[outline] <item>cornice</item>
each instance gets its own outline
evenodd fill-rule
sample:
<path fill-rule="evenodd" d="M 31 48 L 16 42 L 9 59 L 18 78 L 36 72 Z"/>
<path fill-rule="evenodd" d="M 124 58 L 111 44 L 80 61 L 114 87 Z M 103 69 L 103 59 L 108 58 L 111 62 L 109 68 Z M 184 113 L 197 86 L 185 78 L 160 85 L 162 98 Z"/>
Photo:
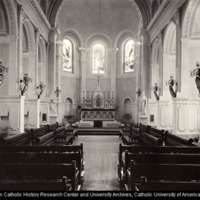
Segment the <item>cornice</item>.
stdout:
<path fill-rule="evenodd" d="M 151 21 L 147 28 L 147 29 L 149 32 L 158 24 L 162 17 L 163 16 L 164 16 L 168 8 L 173 1 L 174 0 L 166 0 L 166 1 L 162 3 L 160 7 Z"/>
<path fill-rule="evenodd" d="M 40 20 L 45 28 L 49 31 L 51 30 L 51 26 L 47 19 L 42 10 L 37 2 L 37 1 L 32 0 L 28 0 L 28 1 L 31 6 L 31 7 L 37 15 Z"/>

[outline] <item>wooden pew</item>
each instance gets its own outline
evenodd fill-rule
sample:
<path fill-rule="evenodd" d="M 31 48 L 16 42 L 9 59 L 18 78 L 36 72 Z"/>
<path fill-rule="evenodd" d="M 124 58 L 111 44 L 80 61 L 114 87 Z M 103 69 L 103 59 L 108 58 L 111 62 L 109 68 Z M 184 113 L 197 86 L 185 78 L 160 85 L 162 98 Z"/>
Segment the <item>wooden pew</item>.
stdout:
<path fill-rule="evenodd" d="M 47 127 L 48 132 L 50 132 L 54 131 L 59 128 L 59 125 L 57 121 L 55 124 L 48 124 Z"/>
<path fill-rule="evenodd" d="M 146 177 L 141 177 L 141 181 L 139 185 L 134 188 L 138 191 L 162 191 L 182 191 L 199 191 L 200 186 L 200 182 L 189 181 L 185 182 L 187 181 L 148 181 Z"/>
<path fill-rule="evenodd" d="M 200 164 L 200 155 L 198 154 L 181 154 L 161 153 L 129 153 L 127 150 L 125 153 L 125 156 L 122 162 L 121 172 L 121 176 L 119 177 L 121 181 L 121 186 L 123 187 L 127 182 L 127 169 L 130 168 L 130 164 L 133 159 L 135 163 L 140 164 Z"/>
<path fill-rule="evenodd" d="M 48 183 L 48 180 L 54 180 L 61 179 L 66 176 L 70 183 L 71 187 L 73 191 L 77 190 L 78 171 L 76 168 L 76 162 L 72 160 L 72 163 L 68 164 L 43 163 L 1 163 L 0 166 L 0 172 L 1 170 L 0 177 L 0 181 L 16 181 L 27 180 L 31 181 L 38 180 L 46 180 Z"/>
<path fill-rule="evenodd" d="M 182 182 L 187 181 L 185 182 L 192 181 L 199 181 L 200 179 L 200 165 L 196 164 L 195 165 L 191 164 L 137 164 L 132 160 L 131 162 L 130 169 L 127 170 L 128 176 L 128 185 L 127 190 L 135 190 L 136 185 L 139 185 L 141 176 L 143 176 L 147 178 L 147 180 L 152 181 L 158 181 L 162 180 L 167 181 L 180 181 Z M 156 187 L 155 190 L 156 192 Z"/>
<path fill-rule="evenodd" d="M 126 150 L 131 153 L 172 153 L 176 154 L 179 153 L 186 154 L 184 153 L 193 154 L 200 154 L 200 147 L 192 146 L 191 147 L 187 146 L 177 146 L 179 147 L 171 146 L 151 146 L 153 147 L 147 146 L 137 146 L 125 145 L 119 144 L 118 162 L 118 176 L 120 180 L 121 174 L 121 170 L 123 165 L 122 160 L 122 155 L 126 153 L 125 152 Z"/>
<path fill-rule="evenodd" d="M 33 152 L 0 152 L 0 159 L 1 163 L 64 163 L 71 163 L 73 160 L 76 161 L 76 166 L 78 169 L 80 173 L 79 174 L 79 180 L 78 182 L 81 187 L 82 181 L 83 183 L 84 169 L 84 162 L 81 156 L 81 151 L 79 151 L 77 152 L 53 152 L 49 153 Z"/>
<path fill-rule="evenodd" d="M 25 133 L 18 134 L 10 136 L 0 138 L 0 145 L 30 145 L 31 141 L 30 138 L 30 134 L 29 132 L 25 132 Z"/>
<path fill-rule="evenodd" d="M 71 145 L 53 146 L 36 146 L 38 145 L 30 146 L 0 146 L 0 152 L 76 152 L 81 151 L 81 156 L 83 159 L 83 145 L 82 143 L 79 145 Z"/>
<path fill-rule="evenodd" d="M 142 135 L 139 128 L 133 127 L 132 128 L 132 129 L 130 133 L 130 143 L 133 144 L 141 144 L 142 140 Z"/>
<path fill-rule="evenodd" d="M 158 138 L 145 132 L 143 132 L 142 137 L 142 142 L 144 145 L 151 146 L 163 146 L 163 140 L 160 138 Z"/>
<path fill-rule="evenodd" d="M 58 143 L 64 143 L 68 145 L 69 144 L 73 144 L 73 142 L 77 136 L 78 136 L 76 131 L 74 131 L 74 129 L 70 127 L 69 128 L 65 128 L 64 127 L 57 129 L 55 132 L 55 142 Z"/>
<path fill-rule="evenodd" d="M 167 131 L 166 130 L 164 135 L 165 139 L 165 145 L 174 146 L 194 146 L 196 145 L 191 143 L 193 143 L 193 139 L 186 139 L 170 133 Z"/>
<path fill-rule="evenodd" d="M 55 140 L 54 136 L 55 138 L 55 132 L 50 132 L 44 135 L 40 136 L 39 136 L 35 138 L 35 144 L 38 145 L 48 145 Z"/>
<path fill-rule="evenodd" d="M 62 179 L 50 180 L 46 181 L 48 180 L 0 180 L 0 191 L 39 191 L 67 191 L 71 190 L 70 187 L 70 186 L 67 181 L 67 177 L 63 177 Z"/>
<path fill-rule="evenodd" d="M 32 129 L 30 129 L 30 135 L 31 145 L 34 145 L 36 142 L 36 138 L 39 137 L 40 137 L 48 133 L 49 131 L 48 130 L 48 126 L 46 125 L 40 128 Z"/>

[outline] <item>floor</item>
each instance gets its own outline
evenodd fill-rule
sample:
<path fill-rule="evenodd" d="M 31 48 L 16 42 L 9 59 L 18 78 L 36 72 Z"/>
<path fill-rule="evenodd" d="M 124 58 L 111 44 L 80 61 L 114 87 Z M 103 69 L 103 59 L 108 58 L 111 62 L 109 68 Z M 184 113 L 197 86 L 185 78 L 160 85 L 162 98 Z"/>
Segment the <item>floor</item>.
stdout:
<path fill-rule="evenodd" d="M 119 147 L 119 143 L 122 142 L 119 136 L 111 135 L 106 136 L 104 135 L 80 135 L 73 144 L 78 144 L 83 143 L 85 166 L 84 182 L 81 190 L 84 191 L 120 191 L 119 186 L 117 170 L 117 166 Z"/>

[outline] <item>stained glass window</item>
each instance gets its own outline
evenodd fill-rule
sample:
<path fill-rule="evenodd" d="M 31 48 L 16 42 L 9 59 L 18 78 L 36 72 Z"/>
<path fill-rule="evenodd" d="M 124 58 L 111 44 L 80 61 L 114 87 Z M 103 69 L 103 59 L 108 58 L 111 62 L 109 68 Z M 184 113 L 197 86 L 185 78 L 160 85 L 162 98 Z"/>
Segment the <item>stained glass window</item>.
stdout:
<path fill-rule="evenodd" d="M 73 72 L 73 67 L 72 63 L 73 57 L 73 46 L 71 41 L 67 39 L 64 39 L 63 42 L 63 70 L 67 72 Z"/>
<path fill-rule="evenodd" d="M 124 48 L 124 73 L 131 72 L 135 71 L 134 70 L 134 49 L 135 51 L 134 46 L 134 40 L 129 40 L 125 43 Z"/>
<path fill-rule="evenodd" d="M 96 44 L 93 46 L 92 53 L 92 73 L 95 74 L 104 74 L 105 72 L 105 47 L 101 44 Z"/>

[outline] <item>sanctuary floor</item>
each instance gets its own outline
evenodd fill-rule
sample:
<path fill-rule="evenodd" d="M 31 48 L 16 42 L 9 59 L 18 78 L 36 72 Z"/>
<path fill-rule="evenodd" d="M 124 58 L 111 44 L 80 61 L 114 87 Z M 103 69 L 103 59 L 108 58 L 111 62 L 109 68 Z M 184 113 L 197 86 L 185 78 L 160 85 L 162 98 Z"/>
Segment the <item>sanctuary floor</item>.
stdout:
<path fill-rule="evenodd" d="M 119 136 L 111 135 L 105 136 L 107 135 L 88 135 L 86 136 L 80 135 L 73 144 L 78 144 L 83 143 L 84 154 L 85 166 L 85 170 L 83 186 L 81 190 L 84 191 L 119 191 L 120 189 L 118 180 L 117 167 L 118 156 L 119 148 L 119 143 L 122 142 Z"/>

